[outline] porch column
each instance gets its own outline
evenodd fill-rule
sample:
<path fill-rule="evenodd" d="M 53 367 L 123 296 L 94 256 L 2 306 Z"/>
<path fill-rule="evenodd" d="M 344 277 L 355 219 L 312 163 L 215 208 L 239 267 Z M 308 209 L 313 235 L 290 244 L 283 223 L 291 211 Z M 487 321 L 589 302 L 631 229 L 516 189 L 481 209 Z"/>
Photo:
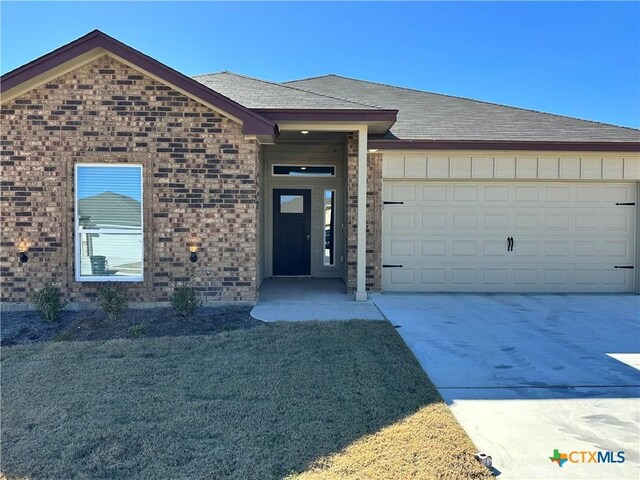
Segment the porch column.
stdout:
<path fill-rule="evenodd" d="M 357 213 L 357 268 L 356 301 L 367 301 L 366 284 L 366 208 L 367 174 L 367 126 L 358 128 L 358 170 Z"/>

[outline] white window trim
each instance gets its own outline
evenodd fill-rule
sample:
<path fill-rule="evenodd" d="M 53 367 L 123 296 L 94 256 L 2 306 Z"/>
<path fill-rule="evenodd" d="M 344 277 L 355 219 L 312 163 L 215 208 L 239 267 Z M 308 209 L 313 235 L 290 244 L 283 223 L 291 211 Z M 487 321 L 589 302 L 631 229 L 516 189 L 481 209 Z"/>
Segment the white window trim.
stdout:
<path fill-rule="evenodd" d="M 77 163 L 74 167 L 74 227 L 75 263 L 74 267 L 75 273 L 75 281 L 80 282 L 144 282 L 144 191 L 143 168 L 143 164 L 125 163 Z M 142 237 L 142 241 L 140 245 L 141 252 L 140 253 L 142 272 L 140 275 L 118 275 L 109 276 L 81 275 L 81 237 L 79 233 L 78 198 L 78 167 L 107 167 L 112 168 L 137 167 L 140 171 L 141 211 L 141 227 L 140 232 Z M 98 233 L 122 233 L 121 229 L 103 229 Z"/>
<path fill-rule="evenodd" d="M 275 177 L 296 178 L 335 178 L 337 169 L 335 165 L 319 164 L 297 164 L 299 163 L 291 164 L 284 164 L 281 163 L 277 164 L 272 164 L 271 175 Z M 274 173 L 276 167 L 312 167 L 333 168 L 333 174 L 329 175 L 317 174 L 291 175 L 289 174 L 278 174 Z"/>

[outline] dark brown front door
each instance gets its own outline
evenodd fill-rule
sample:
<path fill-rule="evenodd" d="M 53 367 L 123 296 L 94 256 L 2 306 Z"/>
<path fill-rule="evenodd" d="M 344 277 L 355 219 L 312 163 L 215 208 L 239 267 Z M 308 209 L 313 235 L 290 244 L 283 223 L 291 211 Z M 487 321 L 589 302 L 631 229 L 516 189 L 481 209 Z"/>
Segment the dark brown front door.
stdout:
<path fill-rule="evenodd" d="M 310 275 L 310 250 L 311 216 L 310 212 L 311 202 L 311 192 L 307 189 L 274 189 L 273 202 L 273 275 L 280 276 L 288 276 Z"/>

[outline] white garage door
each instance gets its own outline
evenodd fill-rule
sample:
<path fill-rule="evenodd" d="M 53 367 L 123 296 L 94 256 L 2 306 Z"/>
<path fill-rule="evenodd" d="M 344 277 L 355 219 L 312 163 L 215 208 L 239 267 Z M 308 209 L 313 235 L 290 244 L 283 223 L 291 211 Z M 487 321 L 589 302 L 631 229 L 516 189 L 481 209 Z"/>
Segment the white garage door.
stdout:
<path fill-rule="evenodd" d="M 635 206 L 636 184 L 586 183 L 496 183 L 412 181 L 384 181 L 383 239 L 383 287 L 384 291 L 431 292 L 632 292 L 634 287 L 635 239 Z"/>

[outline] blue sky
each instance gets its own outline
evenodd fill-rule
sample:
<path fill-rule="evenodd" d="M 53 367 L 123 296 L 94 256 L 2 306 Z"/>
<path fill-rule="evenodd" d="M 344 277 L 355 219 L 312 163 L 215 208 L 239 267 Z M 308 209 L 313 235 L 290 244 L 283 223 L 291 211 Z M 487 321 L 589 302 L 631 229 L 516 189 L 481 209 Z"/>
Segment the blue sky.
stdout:
<path fill-rule="evenodd" d="M 640 128 L 640 2 L 494 3 L 381 2 L 253 3 L 191 2 L 1 2 L 1 70 L 3 74 L 96 28 L 188 75 L 227 70 L 275 81 L 281 81 L 331 73 L 397 85 Z"/>

